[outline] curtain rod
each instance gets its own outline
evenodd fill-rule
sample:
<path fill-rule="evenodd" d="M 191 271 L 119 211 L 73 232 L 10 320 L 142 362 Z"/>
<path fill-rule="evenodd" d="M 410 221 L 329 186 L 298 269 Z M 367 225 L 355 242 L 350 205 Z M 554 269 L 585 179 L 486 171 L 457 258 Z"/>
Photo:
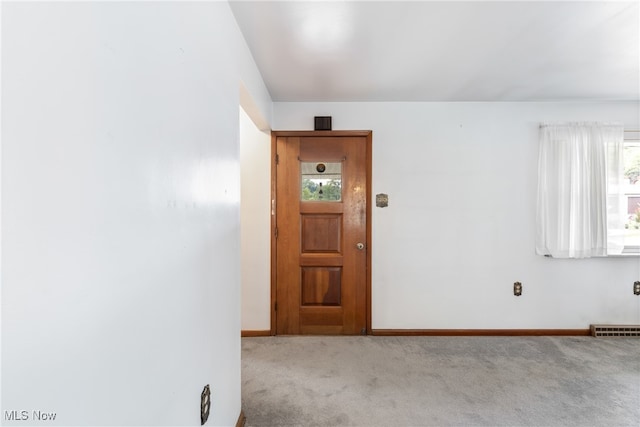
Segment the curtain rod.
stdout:
<path fill-rule="evenodd" d="M 569 122 L 565 123 L 541 123 L 538 128 L 551 127 L 559 127 L 570 126 L 572 127 L 576 125 L 597 125 L 603 127 L 617 127 L 622 126 L 622 124 L 614 123 L 608 123 L 586 122 Z M 622 130 L 625 132 L 640 132 L 640 130 Z"/>
<path fill-rule="evenodd" d="M 640 133 L 640 130 L 628 130 L 624 129 L 623 132 L 630 133 Z M 540 123 L 539 128 L 543 128 L 549 126 L 553 126 L 556 124 L 541 124 Z M 615 124 L 613 124 L 605 123 L 604 126 L 615 126 Z M 558 125 L 562 126 L 563 124 L 561 123 Z"/>

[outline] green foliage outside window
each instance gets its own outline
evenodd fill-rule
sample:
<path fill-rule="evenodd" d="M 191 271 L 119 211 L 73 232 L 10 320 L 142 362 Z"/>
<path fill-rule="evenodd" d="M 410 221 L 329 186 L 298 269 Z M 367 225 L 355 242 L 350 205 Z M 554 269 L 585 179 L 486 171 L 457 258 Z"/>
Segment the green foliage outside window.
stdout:
<path fill-rule="evenodd" d="M 631 185 L 636 185 L 640 179 L 640 146 L 634 145 L 627 145 L 624 149 L 624 178 L 628 179 Z M 640 204 L 636 209 L 634 214 L 629 217 L 627 222 L 625 228 L 629 230 L 640 230 Z"/>
<path fill-rule="evenodd" d="M 631 185 L 635 185 L 640 179 L 640 147 L 632 146 L 626 146 L 624 149 L 624 177 L 630 180 Z"/>
<path fill-rule="evenodd" d="M 329 180 L 325 183 L 316 182 L 310 179 L 302 179 L 302 200 L 309 201 L 341 201 L 341 180 Z"/>

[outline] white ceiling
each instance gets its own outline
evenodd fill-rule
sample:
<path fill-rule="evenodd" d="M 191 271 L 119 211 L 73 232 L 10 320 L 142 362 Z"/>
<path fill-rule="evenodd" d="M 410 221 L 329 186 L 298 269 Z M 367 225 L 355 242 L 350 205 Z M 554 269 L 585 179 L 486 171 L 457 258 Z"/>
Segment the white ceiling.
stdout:
<path fill-rule="evenodd" d="M 274 101 L 548 101 L 583 100 L 640 100 L 640 1 L 615 2 L 607 1 L 574 2 L 570 1 L 466 1 L 238 1 L 230 0 L 231 7 Z"/>

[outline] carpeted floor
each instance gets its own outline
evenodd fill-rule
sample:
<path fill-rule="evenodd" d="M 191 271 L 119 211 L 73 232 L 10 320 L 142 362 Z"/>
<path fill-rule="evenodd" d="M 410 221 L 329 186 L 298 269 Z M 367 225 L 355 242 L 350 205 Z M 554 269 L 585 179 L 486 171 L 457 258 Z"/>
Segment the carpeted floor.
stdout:
<path fill-rule="evenodd" d="M 368 337 L 271 337 L 242 339 L 242 400 L 248 426 L 633 426 L 640 427 L 640 340 L 636 338 L 544 337 Z"/>

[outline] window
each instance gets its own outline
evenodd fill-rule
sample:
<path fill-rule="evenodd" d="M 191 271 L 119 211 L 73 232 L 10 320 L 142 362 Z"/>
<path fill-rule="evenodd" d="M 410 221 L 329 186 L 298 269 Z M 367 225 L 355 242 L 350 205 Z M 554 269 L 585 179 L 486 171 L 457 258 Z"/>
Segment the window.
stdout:
<path fill-rule="evenodd" d="M 341 201 L 342 173 L 342 162 L 301 162 L 301 201 L 324 201 L 337 202 Z"/>
<path fill-rule="evenodd" d="M 622 184 L 623 199 L 623 203 L 625 211 L 624 240 L 624 253 L 640 253 L 640 142 L 636 141 L 625 141 L 623 150 L 624 168 L 624 172 Z"/>
<path fill-rule="evenodd" d="M 557 258 L 582 258 L 640 253 L 640 184 L 637 179 L 640 172 L 640 150 L 637 145 L 624 143 L 622 124 L 575 122 L 567 123 L 543 124 L 540 129 L 540 138 L 536 238 L 536 253 Z"/>

